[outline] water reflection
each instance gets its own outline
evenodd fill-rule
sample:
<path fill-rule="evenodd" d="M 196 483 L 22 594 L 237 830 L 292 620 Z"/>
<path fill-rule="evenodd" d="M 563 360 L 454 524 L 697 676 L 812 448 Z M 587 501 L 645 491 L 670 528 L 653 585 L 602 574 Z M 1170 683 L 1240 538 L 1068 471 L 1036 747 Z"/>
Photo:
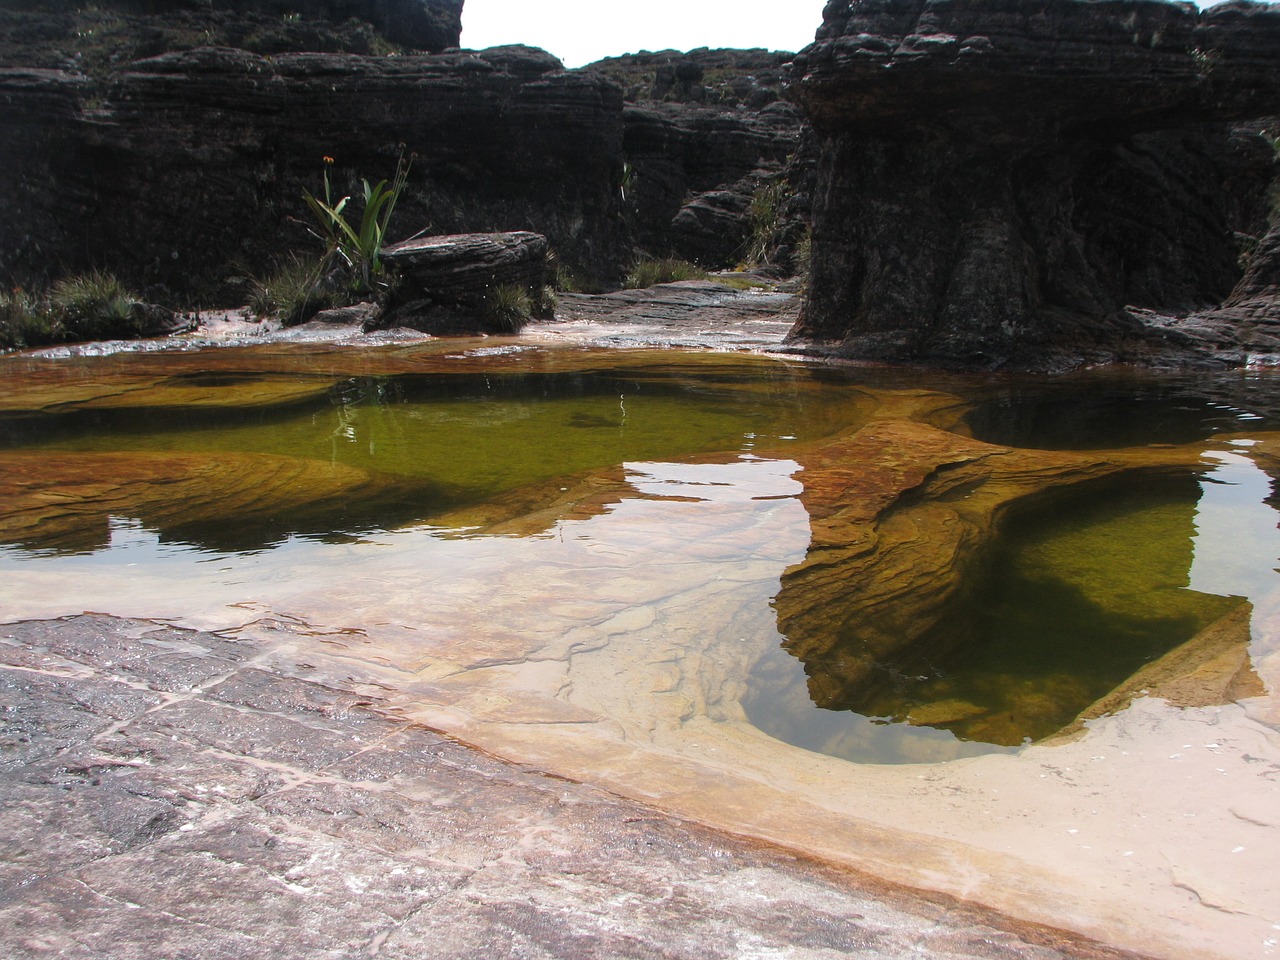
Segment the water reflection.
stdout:
<path fill-rule="evenodd" d="M 141 616 L 216 616 L 234 608 L 270 609 L 384 635 L 375 656 L 417 672 L 433 657 L 458 660 L 441 674 L 500 663 L 553 663 L 587 649 L 612 666 L 573 687 L 573 705 L 649 732 L 702 717 L 751 722 L 771 735 L 811 750 L 868 762 L 925 762 L 1010 750 L 1058 731 L 1133 674 L 1249 600 L 1272 598 L 1279 541 L 1269 479 L 1241 443 L 1200 483 L 1191 453 L 1144 458 L 1083 484 L 1070 460 L 1037 454 L 957 482 L 964 470 L 995 456 L 945 427 L 963 401 L 904 383 L 877 393 L 830 371 L 664 359 L 663 365 L 553 372 L 507 369 L 451 375 L 288 377 L 229 372 L 169 377 L 160 392 L 265 390 L 278 401 L 187 409 L 177 403 L 21 413 L 6 421 L 0 472 L 4 495 L 1 559 L 8 616 L 56 615 L 90 607 Z M 974 430 L 1009 443 L 1031 429 L 1048 447 L 1128 443 L 1151 411 L 1154 439 L 1204 438 L 1254 416 L 1217 399 L 1164 388 L 1128 410 L 1119 386 L 1081 405 L 1078 394 L 1054 395 L 1071 413 L 1052 431 L 1049 405 L 983 385 Z M 848 555 L 902 556 L 879 571 L 902 577 L 902 587 L 871 599 L 838 580 L 793 602 L 836 649 L 800 662 L 787 652 L 798 636 L 769 611 L 788 591 L 785 574 L 832 546 Z M 963 539 L 985 537 L 1008 506 L 1031 503 L 990 550 L 965 554 Z M 866 636 L 917 630 L 908 648 L 885 655 Z M 1041 501 L 1056 484 L 1080 489 L 1081 497 Z M 565 679 L 541 691 L 568 711 Z"/>
<path fill-rule="evenodd" d="M 1192 590 L 1224 596 L 1243 596 L 1256 603 L 1262 602 L 1280 586 L 1277 564 L 1280 560 L 1280 515 L 1272 505 L 1275 481 L 1247 455 L 1254 441 L 1238 440 L 1232 444 L 1236 451 L 1211 451 L 1205 455 L 1219 464 L 1205 476 L 1194 517 L 1194 555 L 1190 568 L 1189 585 Z"/>
<path fill-rule="evenodd" d="M 1249 454 L 1255 441 L 1236 440 L 1232 451 L 1212 452 L 1207 456 L 1219 463 L 1206 477 L 1195 515 L 1194 556 L 1189 575 L 1190 589 L 1209 594 L 1246 597 L 1252 605 L 1254 625 L 1250 640 L 1253 665 L 1272 692 L 1280 688 L 1275 633 L 1264 628 L 1267 619 L 1273 616 L 1280 593 L 1280 513 L 1274 508 L 1276 479 L 1266 473 Z"/>
<path fill-rule="evenodd" d="M 972 393 L 977 403 L 966 419 L 975 437 L 993 443 L 1029 448 L 1057 450 L 1130 447 L 1156 443 L 1180 444 L 1255 428 L 1263 421 L 1280 421 L 1280 401 L 1274 388 L 1274 376 L 1229 375 L 1216 378 L 1133 374 L 1122 376 L 1102 372 L 1047 379 L 1001 381 L 976 385 Z"/>
<path fill-rule="evenodd" d="M 768 658 L 757 666 L 746 708 L 756 724 L 795 745 L 863 762 L 925 762 L 1010 750 L 1070 728 L 1076 719 L 1124 708 L 1128 698 L 1147 690 L 1189 705 L 1205 705 L 1259 692 L 1247 656 L 1233 678 L 1231 645 L 1250 642 L 1237 614 L 1248 600 L 1274 614 L 1280 583 L 1276 569 L 1280 543 L 1272 480 L 1247 453 L 1255 442 L 1235 439 L 1233 450 L 1205 454 L 1219 465 L 1208 471 L 1143 472 L 1085 486 L 1075 496 L 1018 516 L 992 551 L 968 571 L 969 586 L 948 603 L 935 624 L 897 654 L 885 657 L 863 639 L 860 614 L 851 608 L 840 643 L 820 658 L 806 660 L 804 678 L 782 656 Z M 1259 647 L 1272 632 L 1254 629 L 1252 661 L 1259 670 L 1276 651 Z M 1196 667 L 1197 660 L 1218 659 L 1217 673 Z M 1204 675 L 1194 683 L 1183 682 L 1181 675 L 1194 668 Z"/>

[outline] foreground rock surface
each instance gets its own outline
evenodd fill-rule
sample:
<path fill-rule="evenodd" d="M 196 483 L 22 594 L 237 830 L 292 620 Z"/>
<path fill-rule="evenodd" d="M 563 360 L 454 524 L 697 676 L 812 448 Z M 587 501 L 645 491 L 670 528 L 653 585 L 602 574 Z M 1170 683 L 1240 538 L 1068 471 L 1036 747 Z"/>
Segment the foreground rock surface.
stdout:
<path fill-rule="evenodd" d="M 9 849 L 0 873 L 0 933 L 13 960 L 50 956 L 120 960 L 193 955 L 228 958 L 405 957 L 635 957 L 726 958 L 766 952 L 804 958 L 856 955 L 871 960 L 927 955 L 977 959 L 1119 960 L 1130 955 L 1039 928 L 1020 926 L 943 898 L 924 898 L 676 819 L 597 790 L 492 759 L 425 728 L 381 715 L 376 691 L 335 688 L 280 672 L 286 661 L 295 674 L 308 666 L 269 646 L 145 622 L 87 616 L 0 628 L 0 685 L 7 703 L 0 732 L 0 816 Z"/>

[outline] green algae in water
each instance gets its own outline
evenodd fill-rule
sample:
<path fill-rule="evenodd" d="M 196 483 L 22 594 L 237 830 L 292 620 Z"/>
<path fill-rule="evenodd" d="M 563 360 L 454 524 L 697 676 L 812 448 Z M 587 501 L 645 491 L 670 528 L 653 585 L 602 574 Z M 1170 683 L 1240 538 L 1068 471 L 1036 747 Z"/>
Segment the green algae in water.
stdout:
<path fill-rule="evenodd" d="M 1084 501 L 1060 506 L 1017 525 L 1001 541 L 988 573 L 953 620 L 969 625 L 957 644 L 933 657 L 926 653 L 887 667 L 896 678 L 898 710 L 888 711 L 885 697 L 867 705 L 874 716 L 884 713 L 915 723 L 947 727 L 963 738 L 1008 745 L 1050 736 L 1143 666 L 1196 635 L 1241 602 L 1189 590 L 1198 485 L 1193 480 L 1101 493 Z M 969 716 L 959 705 L 973 706 Z"/>
<path fill-rule="evenodd" d="M 814 750 L 865 762 L 926 762 L 1010 749 L 1054 735 L 1145 665 L 1187 641 L 1243 602 L 1241 598 L 1200 593 L 1189 588 L 1201 482 L 1195 476 L 1143 478 L 1093 488 L 1086 494 L 1013 517 L 969 591 L 946 612 L 944 620 L 905 655 L 878 663 L 874 675 L 841 701 L 806 715 L 782 694 L 776 702 L 759 684 L 785 684 L 779 663 L 765 663 L 747 708 L 755 723 L 779 738 Z"/>
<path fill-rule="evenodd" d="M 48 451 L 263 455 L 332 464 L 369 472 L 395 492 L 376 503 L 351 502 L 337 511 L 329 504 L 309 521 L 303 508 L 271 525 L 236 531 L 235 503 L 230 503 L 223 523 L 175 529 L 173 534 L 220 549 L 256 549 L 296 532 L 320 536 L 426 521 L 452 509 L 491 500 L 528 485 L 640 461 L 674 460 L 702 454 L 779 451 L 796 442 L 829 435 L 858 422 L 874 403 L 858 391 L 817 382 L 806 369 L 778 363 L 702 361 L 696 355 L 652 369 L 407 375 L 340 380 L 322 399 L 264 408 L 159 407 L 92 409 L 8 423 L 8 447 Z M 224 373 L 213 379 L 235 385 L 235 377 Z"/>

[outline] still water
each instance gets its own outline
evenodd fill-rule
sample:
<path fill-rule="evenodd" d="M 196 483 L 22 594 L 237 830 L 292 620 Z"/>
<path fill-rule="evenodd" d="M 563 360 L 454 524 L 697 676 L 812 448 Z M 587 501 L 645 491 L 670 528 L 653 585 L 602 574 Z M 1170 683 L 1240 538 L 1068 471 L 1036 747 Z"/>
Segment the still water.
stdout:
<path fill-rule="evenodd" d="M 754 727 L 799 747 L 863 762 L 935 760 L 1010 750 L 1051 737 L 1140 671 L 1275 588 L 1279 547 L 1268 436 L 1280 420 L 1279 381 L 1256 375 L 1040 381 L 951 380 L 925 384 L 910 376 L 711 354 L 516 356 L 420 359 L 408 353 L 307 356 L 222 350 L 198 368 L 191 356 L 7 361 L 0 418 L 0 617 L 78 611 L 135 590 L 128 613 L 177 591 L 194 605 L 268 605 L 299 581 L 331 597 L 349 592 L 353 611 L 378 609 L 376 591 L 395 581 L 386 558 L 417 569 L 418 589 L 490 606 L 509 632 L 572 632 L 574 595 L 623 597 L 647 625 L 668 624 L 688 657 L 714 657 L 736 670 L 741 708 Z M 902 627 L 913 641 L 892 651 L 872 648 L 870 620 L 852 601 L 816 658 L 778 628 L 775 612 L 806 603 L 792 573 L 804 564 L 812 519 L 807 492 L 861 470 L 847 497 L 875 497 L 876 463 L 833 465 L 819 451 L 879 421 L 904 417 L 927 429 L 1002 447 L 1049 451 L 1186 449 L 1186 456 L 1084 483 L 1050 481 L 989 514 L 993 537 L 968 553 L 943 606 Z M 559 570 L 556 589 L 513 588 L 522 570 Z M 878 636 L 897 619 L 922 616 L 909 604 L 875 613 Z M 650 568 L 664 567 L 663 584 L 616 586 Z M 61 592 L 60 604 L 30 607 L 23 602 L 44 590 Z M 881 508 L 880 520 L 908 507 L 906 494 Z M 732 580 L 732 610 L 714 585 Z M 909 496 L 932 497 L 927 482 Z"/>

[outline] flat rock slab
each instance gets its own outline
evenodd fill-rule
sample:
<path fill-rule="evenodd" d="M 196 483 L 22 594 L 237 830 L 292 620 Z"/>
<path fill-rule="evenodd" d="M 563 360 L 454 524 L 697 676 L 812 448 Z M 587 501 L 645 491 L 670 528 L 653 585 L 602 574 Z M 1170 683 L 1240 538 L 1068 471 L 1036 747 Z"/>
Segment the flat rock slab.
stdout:
<path fill-rule="evenodd" d="M 835 958 L 1123 958 L 1131 955 L 1004 919 L 939 897 L 922 897 L 670 817 L 592 788 L 498 761 L 417 725 L 383 716 L 377 699 L 274 671 L 270 646 L 152 623 L 88 616 L 0 626 L 0 829 L 7 840 L 0 870 L 0 938 L 8 958 L 210 958 L 242 960 L 376 956 L 395 958 Z"/>
<path fill-rule="evenodd" d="M 583 340 L 596 345 L 616 347 L 678 347 L 775 351 L 783 349 L 783 342 L 794 323 L 799 306 L 796 295 L 763 288 L 740 290 L 712 281 L 682 281 L 643 289 L 623 290 L 600 295 L 560 294 L 554 322 L 539 323 L 526 329 L 526 334 Z"/>

